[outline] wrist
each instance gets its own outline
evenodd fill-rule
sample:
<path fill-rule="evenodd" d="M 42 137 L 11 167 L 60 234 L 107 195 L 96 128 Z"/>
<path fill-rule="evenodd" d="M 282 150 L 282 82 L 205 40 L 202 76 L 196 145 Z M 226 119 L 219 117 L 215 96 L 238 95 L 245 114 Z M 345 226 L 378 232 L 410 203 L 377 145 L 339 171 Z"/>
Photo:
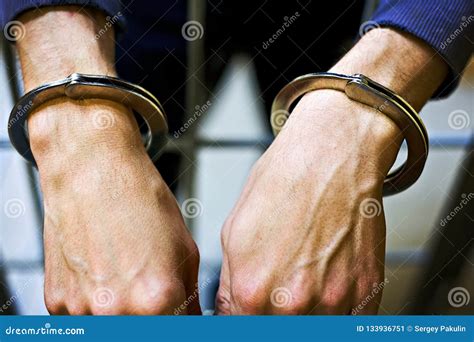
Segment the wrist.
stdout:
<path fill-rule="evenodd" d="M 376 177 L 382 181 L 394 162 L 403 139 L 401 132 L 394 122 L 389 118 L 375 109 L 350 99 L 343 93 L 333 90 L 318 90 L 305 94 L 292 113 L 292 120 L 295 131 L 305 143 L 313 152 L 316 159 L 323 163 L 334 164 L 336 160 L 342 160 L 349 168 L 350 165 L 365 170 L 367 176 Z"/>
<path fill-rule="evenodd" d="M 104 159 L 119 159 L 125 154 L 132 153 L 147 156 L 141 140 L 138 126 L 132 113 L 129 109 L 121 104 L 106 100 L 97 99 L 81 100 L 72 100 L 65 97 L 47 102 L 28 117 L 28 130 L 31 148 L 40 172 L 58 173 L 62 170 L 67 173 L 70 169 L 79 168 L 83 165 L 89 165 Z"/>

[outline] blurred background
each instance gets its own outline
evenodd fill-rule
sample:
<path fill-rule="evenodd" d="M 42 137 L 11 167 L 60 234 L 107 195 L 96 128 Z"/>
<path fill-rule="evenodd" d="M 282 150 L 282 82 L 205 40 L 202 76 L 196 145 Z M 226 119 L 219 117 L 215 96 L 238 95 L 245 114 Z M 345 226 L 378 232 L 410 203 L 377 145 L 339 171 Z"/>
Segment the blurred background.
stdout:
<path fill-rule="evenodd" d="M 430 134 L 430 152 L 424 172 L 416 184 L 402 193 L 384 199 L 387 224 L 386 282 L 379 314 L 474 314 L 474 251 L 472 247 L 474 236 L 474 61 L 470 62 L 456 91 L 447 99 L 431 101 L 420 112 Z M 257 68 L 250 53 L 234 53 L 226 62 L 215 81 L 215 87 L 206 94 L 199 94 L 199 86 L 192 79 L 186 84 L 185 107 L 186 118 L 193 118 L 186 129 L 186 135 L 174 135 L 166 148 L 175 155 L 179 155 L 179 181 L 173 186 L 183 213 L 201 251 L 200 277 L 203 308 L 211 314 L 219 273 L 221 256 L 220 241 L 220 228 L 239 195 L 251 167 L 272 140 L 268 127 L 268 117 L 257 79 Z M 0 313 L 31 314 L 47 314 L 43 298 L 43 269 L 41 192 L 38 184 L 36 172 L 11 148 L 7 132 L 7 117 L 20 90 L 14 51 L 5 40 L 0 46 L 0 242 L 0 270 L 1 274 Z M 199 70 L 198 61 L 188 58 L 189 54 L 199 55 L 201 46 L 195 41 L 188 41 L 186 58 L 190 69 Z M 405 155 L 403 147 L 397 163 L 402 162 Z M 199 8 L 192 13 L 199 18 Z"/>

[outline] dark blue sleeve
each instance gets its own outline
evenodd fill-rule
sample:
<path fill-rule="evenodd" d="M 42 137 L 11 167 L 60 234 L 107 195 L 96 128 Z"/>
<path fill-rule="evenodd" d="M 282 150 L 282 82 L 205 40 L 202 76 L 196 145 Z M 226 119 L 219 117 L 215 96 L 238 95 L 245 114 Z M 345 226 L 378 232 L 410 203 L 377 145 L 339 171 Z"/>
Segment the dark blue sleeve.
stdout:
<path fill-rule="evenodd" d="M 456 86 L 462 72 L 474 50 L 474 0 L 381 0 L 379 6 L 371 19 L 381 26 L 395 28 L 409 33 L 428 43 L 449 65 L 450 73 L 448 77 L 435 95 L 440 97 L 448 95 Z"/>
<path fill-rule="evenodd" d="M 112 18 L 118 18 L 119 25 L 119 29 L 123 29 L 124 21 L 122 13 L 121 15 L 122 6 L 120 0 L 0 0 L 0 24 L 3 31 L 6 24 L 14 19 L 23 12 L 47 6 L 76 5 L 87 7 L 92 7 L 103 11 L 108 16 Z"/>

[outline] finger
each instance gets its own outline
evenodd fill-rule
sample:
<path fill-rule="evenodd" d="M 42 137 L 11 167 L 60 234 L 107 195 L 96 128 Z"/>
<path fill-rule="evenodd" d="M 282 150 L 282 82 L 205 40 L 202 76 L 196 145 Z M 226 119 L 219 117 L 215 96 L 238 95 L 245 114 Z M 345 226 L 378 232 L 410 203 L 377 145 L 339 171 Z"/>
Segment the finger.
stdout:
<path fill-rule="evenodd" d="M 202 313 L 200 305 L 199 294 L 199 286 L 198 279 L 200 258 L 198 248 L 193 243 L 190 254 L 186 258 L 186 267 L 184 270 L 185 280 L 184 278 L 186 295 L 185 303 L 183 303 L 186 308 L 187 314 L 192 315 L 201 315 Z M 178 312 L 181 309 L 177 308 Z"/>
<path fill-rule="evenodd" d="M 228 258 L 224 250 L 222 265 L 221 269 L 219 287 L 217 293 L 215 307 L 215 315 L 230 315 L 231 311 L 231 307 L 230 305 L 231 301 L 230 284 L 230 276 Z"/>
<path fill-rule="evenodd" d="M 84 288 L 81 284 L 80 278 L 71 272 L 68 277 L 67 289 L 66 306 L 67 310 L 70 315 L 89 315 L 92 313 L 90 309 L 90 304 L 84 292 Z"/>
<path fill-rule="evenodd" d="M 371 286 L 359 286 L 356 298 L 358 298 L 358 302 L 354 304 L 350 314 L 357 315 L 377 315 L 382 298 L 383 290 L 385 283 L 384 281 L 380 282 L 376 282 Z"/>

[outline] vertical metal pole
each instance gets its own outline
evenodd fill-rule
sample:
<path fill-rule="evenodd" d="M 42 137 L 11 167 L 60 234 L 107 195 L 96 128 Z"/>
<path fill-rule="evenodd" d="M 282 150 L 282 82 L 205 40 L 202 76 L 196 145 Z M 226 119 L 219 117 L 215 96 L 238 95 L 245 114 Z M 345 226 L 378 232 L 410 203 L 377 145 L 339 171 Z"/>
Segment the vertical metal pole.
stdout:
<path fill-rule="evenodd" d="M 14 101 L 19 100 L 22 88 L 21 85 L 21 78 L 15 52 L 12 46 L 4 40 L 2 43 L 4 47 L 3 49 L 3 56 L 7 70 L 7 74 L 10 81 L 13 98 Z M 30 187 L 34 205 L 33 216 L 39 229 L 39 236 L 41 247 L 43 246 L 43 213 L 41 197 L 39 186 L 35 172 L 31 164 L 24 162 L 27 176 L 27 180 Z M 39 248 L 42 252 L 41 258 L 44 259 L 44 253 L 43 248 Z"/>
<path fill-rule="evenodd" d="M 204 60 L 205 19 L 206 6 L 206 2 L 202 0 L 188 0 L 188 20 L 198 22 L 204 30 L 202 38 L 187 42 L 187 63 L 188 67 L 186 77 L 187 83 L 185 87 L 185 104 L 186 112 L 184 116 L 184 123 L 194 116 L 193 115 L 196 105 L 201 105 L 205 102 L 206 92 L 199 81 L 204 82 L 205 71 L 203 66 Z M 180 169 L 181 177 L 179 181 L 179 191 L 185 199 L 193 198 L 195 191 L 194 187 L 195 169 L 194 164 L 197 156 L 195 140 L 196 125 L 190 125 L 185 135 L 179 139 L 184 139 L 185 143 L 181 145 L 181 149 L 184 155 L 182 159 Z M 187 219 L 188 229 L 193 230 L 193 220 Z"/>

